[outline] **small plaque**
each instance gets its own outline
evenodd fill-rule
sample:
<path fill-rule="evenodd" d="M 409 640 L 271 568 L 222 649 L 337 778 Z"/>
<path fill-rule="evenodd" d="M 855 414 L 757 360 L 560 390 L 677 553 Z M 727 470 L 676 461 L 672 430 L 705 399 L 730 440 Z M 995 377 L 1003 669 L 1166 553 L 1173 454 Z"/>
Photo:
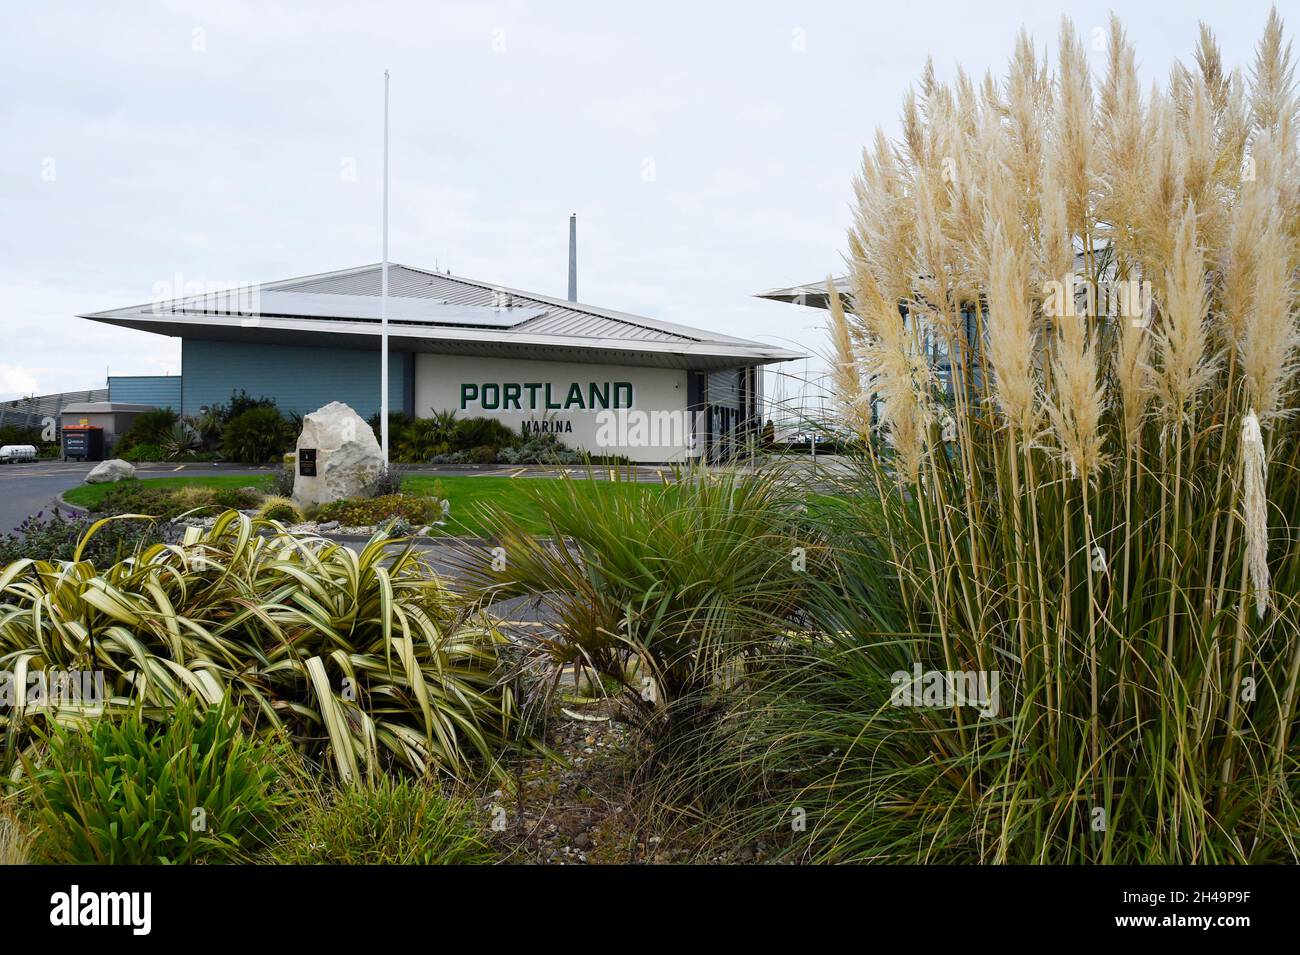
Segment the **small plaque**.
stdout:
<path fill-rule="evenodd" d="M 309 477 L 313 477 L 317 476 L 317 449 L 300 448 L 297 453 L 298 469 L 299 476 Z"/>

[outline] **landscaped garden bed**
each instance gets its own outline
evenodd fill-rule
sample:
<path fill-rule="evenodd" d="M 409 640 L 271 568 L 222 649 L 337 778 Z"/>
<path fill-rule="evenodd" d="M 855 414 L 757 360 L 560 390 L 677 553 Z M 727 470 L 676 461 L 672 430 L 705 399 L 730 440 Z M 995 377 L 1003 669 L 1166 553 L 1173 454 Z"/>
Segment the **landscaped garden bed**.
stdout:
<path fill-rule="evenodd" d="M 296 513 L 285 507 L 284 495 L 292 486 L 274 474 L 252 476 L 202 475 L 138 479 L 109 484 L 83 485 L 65 492 L 64 501 L 95 516 L 132 513 L 172 520 L 186 514 L 193 526 L 208 526 L 222 508 L 232 507 L 254 516 L 260 515 L 269 497 L 278 508 L 268 515 L 303 533 L 370 535 L 374 529 L 397 519 L 402 532 L 427 531 L 429 536 L 483 537 L 488 531 L 485 515 L 489 507 L 513 515 L 530 533 L 545 534 L 548 530 L 537 496 L 564 480 L 571 480 L 580 496 L 594 493 L 585 477 L 570 479 L 408 475 L 401 479 L 400 492 L 324 505 Z M 621 482 L 618 493 L 636 495 L 659 485 Z"/>

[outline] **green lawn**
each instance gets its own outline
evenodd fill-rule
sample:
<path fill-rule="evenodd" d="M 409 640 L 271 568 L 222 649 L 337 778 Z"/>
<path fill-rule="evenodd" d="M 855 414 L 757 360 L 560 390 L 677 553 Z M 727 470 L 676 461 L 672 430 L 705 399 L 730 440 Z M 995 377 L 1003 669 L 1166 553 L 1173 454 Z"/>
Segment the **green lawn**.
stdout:
<path fill-rule="evenodd" d="M 542 512 L 534 494 L 558 483 L 560 479 L 543 478 L 473 477 L 438 477 L 416 475 L 407 478 L 403 489 L 411 493 L 436 494 L 451 501 L 450 522 L 444 532 L 455 535 L 486 536 L 483 510 L 489 503 L 506 511 L 533 533 L 543 533 L 547 530 L 542 520 Z M 574 478 L 583 493 L 594 493 L 596 483 L 585 478 Z M 627 488 L 629 493 L 639 493 L 654 485 L 619 484 L 620 489 Z"/>
<path fill-rule="evenodd" d="M 544 533 L 546 529 L 541 519 L 541 509 L 530 491 L 542 490 L 544 485 L 556 485 L 560 479 L 459 476 L 447 477 L 416 475 L 406 478 L 403 491 L 419 494 L 436 494 L 451 501 L 450 520 L 443 533 L 459 536 L 486 536 L 482 509 L 489 503 L 497 505 L 516 517 L 526 528 L 535 533 Z M 236 488 L 248 486 L 267 487 L 271 481 L 271 475 L 245 476 L 208 475 L 142 479 L 138 483 L 159 487 L 178 487 L 196 485 L 220 488 Z M 65 500 L 74 505 L 90 508 L 99 503 L 113 485 L 101 484 L 80 486 L 64 493 Z M 628 493 L 640 493 L 654 485 L 619 484 Z M 593 483 L 584 478 L 576 478 L 584 493 L 594 493 Z"/>

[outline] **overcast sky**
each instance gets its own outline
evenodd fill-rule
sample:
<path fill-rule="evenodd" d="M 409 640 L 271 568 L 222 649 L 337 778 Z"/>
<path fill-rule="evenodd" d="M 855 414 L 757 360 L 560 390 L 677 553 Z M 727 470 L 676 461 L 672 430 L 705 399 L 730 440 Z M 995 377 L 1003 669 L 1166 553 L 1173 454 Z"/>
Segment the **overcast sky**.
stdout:
<path fill-rule="evenodd" d="M 1061 14 L 1069 14 L 1087 40 L 1106 26 L 1106 5 L 1044 2 L 636 3 L 510 3 L 6 2 L 0 62 L 0 398 L 103 386 L 106 374 L 180 373 L 179 341 L 79 320 L 75 314 L 149 301 L 159 282 L 259 282 L 380 260 L 382 70 L 391 69 L 391 260 L 563 297 L 567 278 L 567 216 L 579 216 L 579 297 L 583 302 L 823 352 L 822 313 L 754 299 L 758 290 L 819 279 L 840 268 L 853 176 L 861 147 L 878 124 L 895 135 L 900 99 L 931 54 L 945 78 L 959 62 L 978 75 L 991 65 L 1000 73 L 1022 23 L 1042 47 L 1053 46 Z M 1119 4 L 1148 82 L 1164 78 L 1175 59 L 1189 60 L 1199 19 L 1213 26 L 1229 64 L 1248 66 L 1267 14 L 1268 2 L 1165 2 Z"/>

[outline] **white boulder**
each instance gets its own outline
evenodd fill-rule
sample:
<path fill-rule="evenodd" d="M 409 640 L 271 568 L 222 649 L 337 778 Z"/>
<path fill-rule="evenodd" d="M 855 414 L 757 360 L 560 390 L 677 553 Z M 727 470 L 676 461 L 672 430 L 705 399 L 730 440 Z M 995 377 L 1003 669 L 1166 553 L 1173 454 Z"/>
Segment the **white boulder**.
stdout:
<path fill-rule="evenodd" d="M 90 484 L 117 482 L 124 479 L 135 478 L 136 469 L 134 465 L 121 459 L 110 459 L 98 463 L 88 474 L 85 481 Z"/>
<path fill-rule="evenodd" d="M 340 402 L 332 402 L 304 417 L 302 431 L 296 443 L 296 458 L 293 500 L 300 507 L 312 504 L 322 504 L 359 495 L 382 473 L 384 466 L 381 448 L 370 427 L 352 408 Z M 304 449 L 315 452 L 315 475 L 303 475 L 303 469 L 310 466 L 310 454 L 304 454 Z"/>

